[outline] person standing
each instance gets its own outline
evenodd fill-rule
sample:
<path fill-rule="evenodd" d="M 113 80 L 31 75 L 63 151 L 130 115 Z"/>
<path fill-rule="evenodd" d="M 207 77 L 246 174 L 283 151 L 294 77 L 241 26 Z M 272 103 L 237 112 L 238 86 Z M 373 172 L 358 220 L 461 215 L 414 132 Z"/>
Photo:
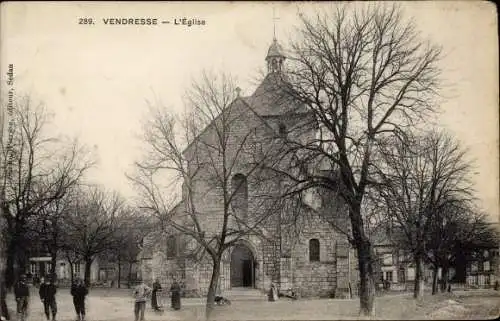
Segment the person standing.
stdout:
<path fill-rule="evenodd" d="M 21 275 L 20 279 L 16 284 L 14 288 L 14 292 L 17 304 L 17 308 L 18 320 L 25 321 L 27 317 L 28 312 L 28 308 L 29 296 L 30 295 L 28 286 L 26 282 L 26 275 Z"/>
<path fill-rule="evenodd" d="M 278 295 L 276 287 L 274 283 L 271 283 L 271 285 L 270 289 L 268 293 L 268 301 L 273 302 L 278 300 Z"/>
<path fill-rule="evenodd" d="M 179 283 L 174 279 L 170 289 L 171 295 L 171 305 L 174 310 L 179 310 L 181 307 L 181 297 L 180 299 L 181 293 L 181 289 Z"/>
<path fill-rule="evenodd" d="M 71 294 L 73 297 L 73 302 L 75 310 L 77 315 L 77 319 L 82 321 L 85 320 L 85 298 L 88 293 L 88 290 L 84 283 L 81 279 L 77 278 L 73 284 L 72 285 L 71 290 Z"/>
<path fill-rule="evenodd" d="M 157 278 L 153 284 L 152 293 L 152 300 L 151 305 L 152 303 L 152 307 L 155 311 L 159 311 L 160 309 L 158 302 L 158 292 L 162 290 L 161 284 L 160 283 L 158 279 Z"/>
<path fill-rule="evenodd" d="M 47 320 L 50 320 L 50 314 L 52 314 L 52 320 L 54 321 L 56 320 L 57 308 L 56 299 L 55 297 L 57 290 L 52 278 L 45 278 L 44 283 L 40 285 L 39 292 L 40 298 L 44 306 L 44 310 Z"/>
<path fill-rule="evenodd" d="M 135 317 L 135 321 L 144 321 L 144 316 L 147 298 L 151 292 L 151 288 L 150 288 L 144 284 L 144 281 L 140 281 L 142 282 L 134 289 L 135 304 L 134 309 Z"/>
<path fill-rule="evenodd" d="M 32 283 L 34 287 L 38 287 L 39 286 L 39 282 L 38 284 L 39 280 L 37 274 L 34 274 L 33 277 L 33 281 Z"/>
<path fill-rule="evenodd" d="M 7 290 L 4 282 L 2 281 L 0 281 L 1 282 L 0 289 L 0 320 L 4 321 L 5 320 L 10 320 L 10 316 L 8 310 L 7 303 L 6 305 L 6 300 Z"/>

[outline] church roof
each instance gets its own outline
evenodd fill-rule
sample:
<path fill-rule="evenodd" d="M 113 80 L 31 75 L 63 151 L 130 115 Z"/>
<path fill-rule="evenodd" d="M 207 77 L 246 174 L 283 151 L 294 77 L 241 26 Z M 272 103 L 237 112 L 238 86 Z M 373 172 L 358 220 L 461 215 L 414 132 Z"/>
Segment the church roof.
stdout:
<path fill-rule="evenodd" d="M 265 122 L 266 117 L 294 115 L 308 113 L 308 110 L 304 104 L 299 103 L 293 94 L 293 89 L 284 72 L 269 72 L 251 96 L 245 97 L 237 97 L 228 107 L 233 108 L 237 103 L 242 102 L 249 108 L 259 117 Z M 279 44 L 275 38 L 269 48 L 266 60 L 271 57 L 285 57 L 283 48 Z M 195 141 L 205 134 L 207 131 L 220 116 L 219 115 L 199 133 L 195 139 L 189 144 L 183 152 L 187 152 Z"/>
<path fill-rule="evenodd" d="M 268 50 L 268 53 L 266 57 L 266 60 L 271 57 L 285 57 L 283 48 L 281 46 L 277 41 L 276 38 L 274 38 L 272 43 Z"/>
<path fill-rule="evenodd" d="M 283 73 L 269 73 L 251 96 L 243 98 L 246 103 L 251 106 L 254 111 L 261 116 L 272 116 L 283 115 L 289 113 L 299 113 L 308 111 L 302 104 L 299 104 L 292 94 L 292 88 Z"/>

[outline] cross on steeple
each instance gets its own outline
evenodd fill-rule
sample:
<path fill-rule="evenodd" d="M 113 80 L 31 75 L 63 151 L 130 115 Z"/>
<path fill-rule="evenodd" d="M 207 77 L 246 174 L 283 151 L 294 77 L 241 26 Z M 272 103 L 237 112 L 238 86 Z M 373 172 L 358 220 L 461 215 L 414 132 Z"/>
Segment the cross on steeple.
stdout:
<path fill-rule="evenodd" d="M 275 8 L 273 8 L 273 39 L 276 39 L 276 21 L 280 19 L 277 16 L 276 18 L 275 12 Z"/>

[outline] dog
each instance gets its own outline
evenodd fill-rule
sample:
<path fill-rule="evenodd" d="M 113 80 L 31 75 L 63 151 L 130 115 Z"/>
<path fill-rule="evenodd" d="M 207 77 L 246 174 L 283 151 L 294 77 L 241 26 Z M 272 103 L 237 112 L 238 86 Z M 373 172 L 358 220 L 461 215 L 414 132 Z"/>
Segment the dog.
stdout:
<path fill-rule="evenodd" d="M 216 296 L 214 300 L 217 305 L 231 305 L 231 301 L 228 299 L 221 296 Z"/>

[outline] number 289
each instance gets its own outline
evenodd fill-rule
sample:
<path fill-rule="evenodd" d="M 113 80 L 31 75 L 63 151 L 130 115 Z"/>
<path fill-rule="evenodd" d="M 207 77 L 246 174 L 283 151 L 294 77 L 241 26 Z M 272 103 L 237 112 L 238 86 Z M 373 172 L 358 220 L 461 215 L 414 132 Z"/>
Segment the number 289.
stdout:
<path fill-rule="evenodd" d="M 94 20 L 91 18 L 79 18 L 79 24 L 88 25 L 94 24 Z"/>

